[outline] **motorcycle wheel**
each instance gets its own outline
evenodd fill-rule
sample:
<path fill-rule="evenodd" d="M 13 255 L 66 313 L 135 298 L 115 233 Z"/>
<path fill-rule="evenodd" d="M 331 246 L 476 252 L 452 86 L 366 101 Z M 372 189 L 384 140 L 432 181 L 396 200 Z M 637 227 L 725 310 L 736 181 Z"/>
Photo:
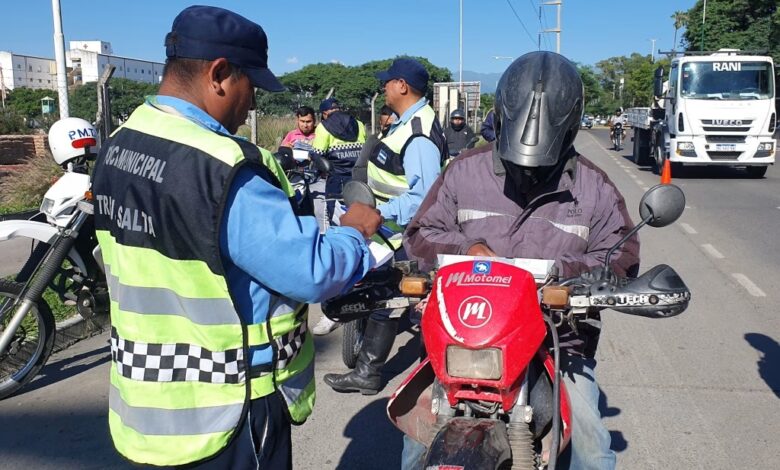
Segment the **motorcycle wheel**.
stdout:
<path fill-rule="evenodd" d="M 364 333 L 367 321 L 367 318 L 356 319 L 345 324 L 343 328 L 342 347 L 342 359 L 345 365 L 352 370 L 355 367 L 360 349 L 362 348 Z"/>
<path fill-rule="evenodd" d="M 47 303 L 42 299 L 37 302 L 37 308 L 31 309 L 23 320 L 8 347 L 7 351 L 0 356 L 0 399 L 6 398 L 20 389 L 36 376 L 48 359 L 54 346 L 55 326 L 54 318 Z M 23 288 L 23 284 L 0 279 L 0 331 L 2 331 L 10 320 L 14 311 L 13 307 Z"/>

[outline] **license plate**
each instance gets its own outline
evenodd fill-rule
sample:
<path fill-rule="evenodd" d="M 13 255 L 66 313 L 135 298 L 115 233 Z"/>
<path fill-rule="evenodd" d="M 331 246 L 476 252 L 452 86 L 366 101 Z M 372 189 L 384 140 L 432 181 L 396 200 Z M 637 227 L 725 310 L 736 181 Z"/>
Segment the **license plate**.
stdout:
<path fill-rule="evenodd" d="M 715 149 L 717 151 L 736 151 L 736 144 L 716 144 Z"/>

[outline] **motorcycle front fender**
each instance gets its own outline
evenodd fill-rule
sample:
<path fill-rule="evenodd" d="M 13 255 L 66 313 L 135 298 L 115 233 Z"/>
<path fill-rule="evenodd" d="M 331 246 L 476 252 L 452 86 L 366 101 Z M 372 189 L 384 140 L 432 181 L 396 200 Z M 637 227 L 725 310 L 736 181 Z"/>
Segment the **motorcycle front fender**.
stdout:
<path fill-rule="evenodd" d="M 398 429 L 411 438 L 429 447 L 434 434 L 436 419 L 432 409 L 433 386 L 435 377 L 430 361 L 426 358 L 402 383 L 389 399 L 387 407 L 388 418 Z"/>
<path fill-rule="evenodd" d="M 47 223 L 25 220 L 8 220 L 0 222 L 0 242 L 18 238 L 27 238 L 37 240 L 44 243 L 52 244 L 58 235 L 58 228 Z M 81 256 L 75 249 L 71 249 L 68 256 L 69 260 L 79 269 L 81 273 L 87 273 L 86 266 Z"/>
<path fill-rule="evenodd" d="M 511 457 L 511 452 L 505 423 L 500 420 L 459 417 L 450 419 L 437 434 L 432 443 L 426 458 L 425 469 L 449 468 L 477 469 L 492 470 L 502 468 Z"/>

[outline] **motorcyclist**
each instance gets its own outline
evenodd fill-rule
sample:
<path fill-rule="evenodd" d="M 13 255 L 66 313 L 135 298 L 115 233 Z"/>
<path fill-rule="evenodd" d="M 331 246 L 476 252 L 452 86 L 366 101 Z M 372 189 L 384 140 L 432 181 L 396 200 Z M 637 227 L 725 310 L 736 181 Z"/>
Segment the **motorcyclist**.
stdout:
<path fill-rule="evenodd" d="M 575 66 L 563 56 L 547 51 L 538 51 L 519 57 L 503 74 L 496 91 L 495 118 L 496 141 L 494 146 L 455 159 L 431 189 L 405 234 L 404 242 L 411 257 L 416 258 L 425 266 L 432 266 L 438 254 L 456 254 L 518 258 L 553 259 L 561 277 L 575 276 L 604 264 L 606 253 L 633 227 L 622 196 L 604 172 L 574 149 L 573 143 L 578 132 L 583 110 L 583 84 Z M 566 324 L 559 329 L 563 357 L 562 367 L 572 407 L 571 469 L 610 469 L 615 467 L 615 455 L 610 449 L 610 436 L 602 423 L 598 407 L 599 390 L 594 373 L 596 348 L 600 330 L 600 317 L 594 313 L 576 332 Z M 634 235 L 613 254 L 610 265 L 617 275 L 636 274 L 638 267 L 639 239 Z M 405 437 L 404 468 L 416 468 L 424 448 Z"/>
<path fill-rule="evenodd" d="M 456 109 L 450 115 L 450 124 L 444 131 L 450 156 L 454 157 L 461 153 L 464 149 L 472 148 L 476 143 L 478 139 L 471 127 L 467 123 L 465 113 L 460 109 Z"/>
<path fill-rule="evenodd" d="M 623 127 L 621 138 L 625 138 L 625 131 L 626 117 L 627 116 L 623 115 L 622 108 L 617 108 L 614 115 L 608 120 L 608 124 L 610 129 L 610 140 L 614 142 L 614 136 L 615 124 L 620 123 Z"/>

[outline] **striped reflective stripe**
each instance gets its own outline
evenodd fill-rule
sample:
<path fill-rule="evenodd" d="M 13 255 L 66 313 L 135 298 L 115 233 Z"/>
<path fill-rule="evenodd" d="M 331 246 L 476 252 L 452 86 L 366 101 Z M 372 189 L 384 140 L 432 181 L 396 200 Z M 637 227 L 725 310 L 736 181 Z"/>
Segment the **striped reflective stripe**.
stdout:
<path fill-rule="evenodd" d="M 119 415 L 124 425 L 144 435 L 149 436 L 155 435 L 162 436 L 193 435 L 233 431 L 240 418 L 244 404 L 243 402 L 227 405 L 180 409 L 164 409 L 160 408 L 131 406 L 124 402 L 119 390 L 111 384 L 110 388 L 109 403 L 110 409 Z"/>
<path fill-rule="evenodd" d="M 299 399 L 313 379 L 314 377 L 314 361 L 310 361 L 306 368 L 297 374 L 289 378 L 282 383 L 279 388 L 289 406 L 290 406 L 299 401 Z"/>
<path fill-rule="evenodd" d="M 457 213 L 457 219 L 459 223 L 466 222 L 466 221 L 483 219 L 489 217 L 517 217 L 513 215 L 496 212 L 486 211 L 471 209 L 459 209 Z"/>
<path fill-rule="evenodd" d="M 369 187 L 373 190 L 384 194 L 392 197 L 401 195 L 407 191 L 409 187 L 403 186 L 405 187 L 397 186 L 393 185 L 379 181 L 377 179 L 369 177 L 368 182 Z"/>
<path fill-rule="evenodd" d="M 570 224 L 565 224 L 554 222 L 550 220 L 538 217 L 530 217 L 541 220 L 545 220 L 555 227 L 567 233 L 572 234 L 581 238 L 587 242 L 589 235 L 589 227 L 581 225 Z"/>
<path fill-rule="evenodd" d="M 269 318 L 277 317 L 295 312 L 296 313 L 302 308 L 306 308 L 306 305 L 281 296 L 272 296 L 269 307 Z"/>
<path fill-rule="evenodd" d="M 107 282 L 112 299 L 117 302 L 121 310 L 140 314 L 153 315 L 175 315 L 185 317 L 197 324 L 208 325 L 240 324 L 240 320 L 234 309 L 231 300 L 224 298 L 191 298 L 178 295 L 175 291 L 166 288 L 150 287 L 139 287 L 122 284 L 119 279 L 111 273 L 110 265 L 106 265 L 105 269 Z"/>

